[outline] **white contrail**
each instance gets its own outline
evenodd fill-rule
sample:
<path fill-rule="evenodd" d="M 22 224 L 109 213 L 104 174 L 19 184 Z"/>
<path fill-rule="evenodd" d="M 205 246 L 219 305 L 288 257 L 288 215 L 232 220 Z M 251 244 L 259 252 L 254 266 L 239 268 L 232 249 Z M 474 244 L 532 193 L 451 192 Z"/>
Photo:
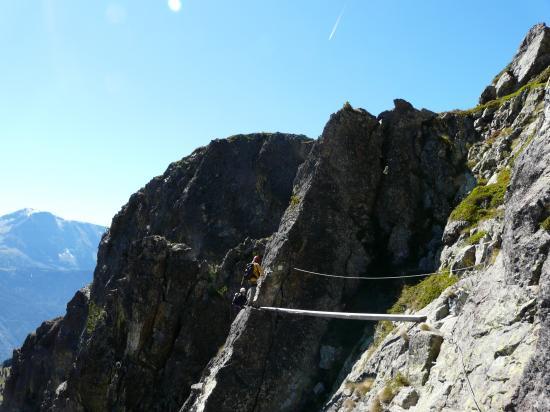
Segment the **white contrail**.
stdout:
<path fill-rule="evenodd" d="M 332 39 L 339 25 L 341 19 L 345 10 L 346 6 L 344 5 L 335 23 L 329 36 L 329 41 Z"/>

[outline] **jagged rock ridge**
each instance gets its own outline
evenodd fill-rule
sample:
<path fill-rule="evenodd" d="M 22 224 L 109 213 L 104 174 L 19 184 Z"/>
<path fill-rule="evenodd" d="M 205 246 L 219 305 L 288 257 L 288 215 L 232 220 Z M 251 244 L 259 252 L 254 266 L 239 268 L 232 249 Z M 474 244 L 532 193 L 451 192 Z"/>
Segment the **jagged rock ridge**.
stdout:
<path fill-rule="evenodd" d="M 177 163 L 135 195 L 113 221 L 112 229 L 103 239 L 91 294 L 80 292 L 64 320 L 42 326 L 17 354 L 6 388 L 4 410 L 159 410 L 204 411 L 391 410 L 462 410 L 480 403 L 484 409 L 543 410 L 549 401 L 546 368 L 548 356 L 548 232 L 543 223 L 549 214 L 548 155 L 548 100 L 545 82 L 548 29 L 542 24 L 531 29 L 510 67 L 517 81 L 508 91 L 514 95 L 496 95 L 471 111 L 439 114 L 414 108 L 406 101 L 395 100 L 395 108 L 376 117 L 348 105 L 332 116 L 318 141 L 287 135 L 252 135 L 217 141 Z M 487 267 L 462 274 L 461 280 L 424 309 L 430 325 L 406 331 L 401 324 L 376 347 L 365 350 L 372 338 L 371 325 L 345 329 L 341 323 L 273 315 L 250 308 L 240 312 L 236 319 L 226 318 L 228 293 L 237 287 L 242 266 L 255 250 L 265 253 L 266 276 L 261 279 L 255 303 L 310 309 L 385 310 L 393 301 L 400 285 L 323 279 L 295 273 L 295 265 L 333 274 L 383 273 L 415 269 L 428 271 L 443 265 L 455 269 L 483 262 Z M 455 208 L 462 199 L 462 208 L 473 207 L 480 216 L 470 216 Z M 455 366 L 464 360 L 474 397 L 462 371 Z M 75 362 L 56 361 L 62 354 Z M 70 324 L 71 337 L 60 331 Z"/>
<path fill-rule="evenodd" d="M 111 227 L 100 243 L 98 263 L 90 290 L 79 293 L 79 304 L 69 306 L 66 318 L 52 325 L 46 323 L 15 353 L 11 377 L 6 386 L 6 399 L 3 405 L 8 410 L 64 409 L 69 410 L 106 410 L 115 407 L 150 410 L 172 410 L 181 406 L 192 384 L 224 340 L 230 323 L 227 300 L 239 283 L 242 266 L 252 252 L 262 250 L 262 240 L 274 231 L 284 210 L 289 203 L 294 175 L 310 149 L 311 141 L 303 136 L 276 134 L 255 134 L 214 141 L 209 146 L 198 149 L 190 156 L 169 166 L 165 174 L 154 179 L 135 195 L 113 220 Z M 68 341 L 74 363 L 56 365 L 55 369 L 47 367 L 58 354 L 60 341 Z M 78 319 L 71 327 L 73 340 L 62 332 L 69 318 Z M 39 371 L 44 371 L 31 387 L 26 387 L 27 375 L 37 376 Z M 32 354 L 36 350 L 49 355 L 39 357 Z"/>

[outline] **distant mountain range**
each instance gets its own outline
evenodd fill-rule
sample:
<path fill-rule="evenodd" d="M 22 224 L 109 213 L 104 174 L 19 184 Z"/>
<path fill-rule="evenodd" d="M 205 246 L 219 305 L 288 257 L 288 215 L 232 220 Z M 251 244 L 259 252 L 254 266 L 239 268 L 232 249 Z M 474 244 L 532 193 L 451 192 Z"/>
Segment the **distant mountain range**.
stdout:
<path fill-rule="evenodd" d="M 91 281 L 96 261 L 97 247 L 105 227 L 87 223 L 65 220 L 50 213 L 31 209 L 25 209 L 0 217 L 0 360 L 10 357 L 12 349 L 21 345 L 26 335 L 37 327 L 44 320 L 64 314 L 67 301 L 71 298 L 74 292 Z"/>

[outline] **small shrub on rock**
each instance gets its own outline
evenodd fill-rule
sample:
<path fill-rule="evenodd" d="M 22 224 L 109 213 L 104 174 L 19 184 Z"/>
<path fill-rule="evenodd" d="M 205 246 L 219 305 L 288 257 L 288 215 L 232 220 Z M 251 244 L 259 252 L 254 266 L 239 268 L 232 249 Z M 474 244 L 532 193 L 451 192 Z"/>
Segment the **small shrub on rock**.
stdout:
<path fill-rule="evenodd" d="M 406 386 L 410 386 L 409 380 L 405 376 L 398 372 L 394 378 L 388 381 L 378 396 L 380 400 L 384 403 L 389 403 L 399 392 L 402 387 Z"/>
<path fill-rule="evenodd" d="M 380 400 L 378 396 L 376 396 L 373 400 L 370 406 L 369 411 L 370 412 L 382 412 L 382 406 Z"/>
<path fill-rule="evenodd" d="M 423 331 L 431 331 L 431 327 L 427 324 L 425 323 L 423 323 L 419 325 L 419 328 Z"/>
<path fill-rule="evenodd" d="M 295 206 L 299 204 L 301 199 L 300 198 L 298 195 L 292 195 L 290 200 L 290 204 L 291 206 Z"/>
<path fill-rule="evenodd" d="M 346 382 L 346 387 L 354 391 L 354 393 L 355 393 L 361 397 L 365 396 L 371 389 L 374 383 L 374 379 L 372 378 L 367 378 L 362 381 L 356 382 Z"/>
<path fill-rule="evenodd" d="M 393 322 L 389 321 L 381 321 L 376 324 L 374 333 L 374 337 L 373 342 L 369 348 L 368 353 L 368 358 L 382 342 L 395 328 Z"/>

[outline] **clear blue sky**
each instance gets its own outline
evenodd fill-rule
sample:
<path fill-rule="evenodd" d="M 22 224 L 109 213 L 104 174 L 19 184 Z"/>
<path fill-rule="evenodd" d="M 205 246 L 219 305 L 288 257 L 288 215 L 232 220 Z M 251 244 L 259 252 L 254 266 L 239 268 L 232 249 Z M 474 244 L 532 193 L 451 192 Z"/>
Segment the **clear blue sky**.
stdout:
<path fill-rule="evenodd" d="M 0 151 L 0 215 L 26 206 L 51 211 L 65 218 L 83 220 L 106 225 L 131 194 L 173 162 L 215 138 L 255 131 L 284 131 L 318 137 L 330 114 L 339 109 L 346 100 L 375 114 L 392 107 L 394 97 L 406 98 L 416 106 L 438 111 L 474 106 L 483 87 L 508 63 L 528 29 L 537 22 L 550 20 L 550 0 L 415 0 L 181 0 L 181 9 L 176 12 L 178 0 L 154 0 L 5 0 L 0 3 Z"/>

